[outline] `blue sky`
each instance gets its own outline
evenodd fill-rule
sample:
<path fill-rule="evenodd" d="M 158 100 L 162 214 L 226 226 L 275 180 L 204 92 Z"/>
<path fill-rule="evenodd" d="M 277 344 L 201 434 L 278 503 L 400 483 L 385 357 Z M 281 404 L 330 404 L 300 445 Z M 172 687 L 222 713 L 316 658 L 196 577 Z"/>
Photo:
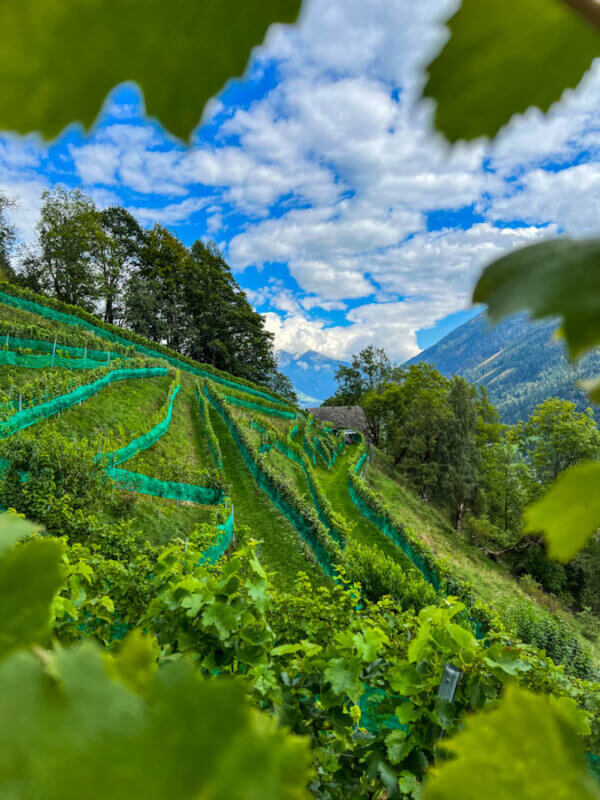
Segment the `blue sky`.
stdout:
<path fill-rule="evenodd" d="M 398 362 L 408 358 L 471 316 L 470 293 L 482 266 L 504 251 L 557 234 L 586 235 L 597 230 L 600 208 L 600 71 L 594 66 L 577 91 L 568 93 L 546 117 L 534 110 L 512 121 L 492 145 L 484 141 L 450 148 L 431 129 L 432 104 L 419 100 L 426 61 L 445 39 L 443 23 L 455 5 L 451 0 L 307 0 L 298 26 L 272 26 L 263 45 L 255 50 L 244 79 L 233 81 L 209 104 L 190 149 L 180 144 L 144 114 L 143 98 L 135 85 L 117 86 L 106 100 L 96 124 L 88 136 L 74 125 L 49 146 L 36 137 L 0 136 L 0 188 L 19 199 L 14 215 L 24 246 L 34 246 L 41 191 L 57 183 L 83 187 L 99 205 L 124 204 L 146 226 L 165 223 L 189 245 L 197 238 L 216 240 L 256 308 L 264 314 L 279 348 L 298 354 L 313 349 L 335 358 L 345 358 L 370 342 L 385 347 Z"/>

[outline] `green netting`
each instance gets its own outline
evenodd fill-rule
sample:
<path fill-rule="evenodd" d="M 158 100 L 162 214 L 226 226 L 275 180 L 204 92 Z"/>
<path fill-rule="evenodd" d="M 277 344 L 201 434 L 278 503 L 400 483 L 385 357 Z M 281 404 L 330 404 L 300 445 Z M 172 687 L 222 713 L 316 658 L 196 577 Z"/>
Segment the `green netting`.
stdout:
<path fill-rule="evenodd" d="M 598 755 L 588 752 L 587 754 L 588 764 L 590 771 L 596 781 L 600 786 L 600 758 Z"/>
<path fill-rule="evenodd" d="M 218 470 L 221 471 L 223 463 L 222 460 L 222 454 L 218 440 L 214 434 L 210 420 L 206 413 L 204 396 L 197 389 L 195 390 L 201 415 L 207 432 L 207 440 L 213 459 Z"/>
<path fill-rule="evenodd" d="M 368 452 L 365 452 L 361 457 L 357 463 L 354 468 L 354 472 L 359 475 L 365 462 L 368 456 Z"/>
<path fill-rule="evenodd" d="M 161 358 L 181 369 L 195 375 L 214 381 L 219 384 L 232 387 L 240 391 L 274 402 L 280 402 L 277 398 L 265 392 L 260 391 L 246 385 L 231 381 L 209 371 L 194 367 L 181 360 L 135 342 L 104 329 L 79 317 L 55 310 L 41 304 L 21 298 L 15 297 L 0 291 L 0 302 L 10 306 L 28 311 L 35 314 L 55 321 L 89 330 L 97 336 L 128 348 L 133 347 L 139 353 L 154 358 Z"/>
<path fill-rule="evenodd" d="M 317 461 L 315 451 L 311 450 L 305 438 L 303 436 L 303 447 L 306 454 L 310 459 L 314 467 L 316 467 Z"/>
<path fill-rule="evenodd" d="M 353 502 L 363 516 L 373 523 L 378 529 L 392 540 L 408 557 L 411 561 L 421 572 L 426 580 L 433 585 L 437 591 L 439 588 L 440 584 L 438 575 L 426 564 L 422 556 L 416 552 L 410 543 L 403 535 L 401 531 L 394 526 L 386 519 L 371 508 L 356 492 L 350 479 L 348 485 L 350 496 Z"/>
<path fill-rule="evenodd" d="M 288 519 L 311 549 L 321 568 L 329 577 L 333 577 L 333 570 L 330 558 L 320 543 L 315 540 L 306 522 L 300 513 L 289 505 L 285 499 L 281 497 L 272 485 L 269 479 L 254 460 L 243 442 L 240 438 L 225 409 L 205 385 L 204 390 L 209 401 L 224 420 L 241 455 L 247 467 L 262 491 L 266 493 L 278 510 Z"/>
<path fill-rule="evenodd" d="M 75 358 L 88 358 L 91 360 L 102 362 L 108 362 L 124 357 L 112 351 L 101 351 L 90 349 L 86 347 L 71 346 L 42 340 L 22 338 L 16 337 L 11 334 L 7 334 L 0 339 L 0 345 L 10 349 L 23 349 L 35 351 L 42 353 L 57 353 L 61 352 Z"/>
<path fill-rule="evenodd" d="M 174 402 L 180 388 L 180 384 L 178 384 L 171 393 L 167 412 L 164 418 L 151 429 L 141 436 L 134 439 L 125 446 L 107 454 L 106 455 L 111 466 L 114 467 L 131 459 L 138 453 L 147 449 L 156 443 L 167 432 L 171 422 Z"/>
<path fill-rule="evenodd" d="M 221 535 L 217 542 L 206 550 L 197 563 L 200 564 L 207 562 L 214 564 L 220 559 L 232 543 L 234 534 L 234 514 L 233 509 L 225 523 L 217 526 L 217 530 L 222 531 Z"/>
<path fill-rule="evenodd" d="M 192 502 L 201 505 L 215 505 L 223 499 L 223 493 L 221 489 L 210 487 L 204 487 L 172 481 L 163 481 L 147 476 L 126 470 L 111 467 L 106 470 L 107 475 L 114 481 L 118 488 L 143 494 L 158 497 Z"/>
<path fill-rule="evenodd" d="M 314 437 L 314 443 L 316 452 L 319 454 L 330 471 L 332 465 L 331 460 L 322 445 L 317 434 Z"/>
<path fill-rule="evenodd" d="M 106 366 L 107 362 L 101 362 L 88 358 L 71 358 L 62 356 L 58 353 L 53 355 L 39 354 L 29 354 L 17 353 L 10 350 L 2 349 L 0 352 L 0 366 L 5 365 L 36 369 L 50 368 L 81 369 L 95 369 L 102 366 Z"/>
<path fill-rule="evenodd" d="M 277 439 L 274 443 L 274 445 L 278 451 L 282 453 L 285 457 L 294 462 L 298 465 L 306 472 L 300 456 L 286 445 Z"/>
<path fill-rule="evenodd" d="M 127 369 L 120 369 L 112 371 L 92 383 L 79 387 L 71 392 L 31 408 L 25 409 L 14 414 L 6 421 L 0 423 L 0 438 L 4 438 L 34 424 L 39 421 L 71 407 L 95 395 L 103 388 L 116 381 L 133 378 L 137 379 L 149 377 L 163 376 L 168 374 L 168 369 L 155 367 L 153 368 Z"/>
<path fill-rule="evenodd" d="M 259 412 L 264 415 L 277 417 L 284 419 L 295 419 L 297 415 L 292 412 L 281 411 L 276 409 L 264 406 L 250 401 L 246 401 L 230 395 L 224 395 L 228 402 L 233 405 L 255 411 Z"/>
<path fill-rule="evenodd" d="M 408 732 L 410 726 L 406 725 L 401 725 L 395 714 L 382 714 L 379 710 L 382 703 L 386 700 L 387 696 L 384 690 L 362 684 L 365 690 L 358 702 L 359 707 L 361 711 L 361 726 L 372 732 L 377 733 L 383 729 L 390 730 L 404 730 Z M 394 695 L 398 705 L 402 701 L 402 697 Z"/>
<path fill-rule="evenodd" d="M 306 468 L 300 455 L 276 438 L 273 445 L 266 446 L 259 448 L 259 452 L 268 452 L 273 446 L 287 458 L 297 464 L 302 469 L 305 476 L 314 507 L 318 517 L 329 535 L 336 541 L 338 545 L 342 546 L 341 540 L 331 521 L 328 517 L 320 504 L 314 484 L 310 474 Z M 252 420 L 250 424 L 254 428 L 261 433 L 265 433 L 265 428 Z"/>

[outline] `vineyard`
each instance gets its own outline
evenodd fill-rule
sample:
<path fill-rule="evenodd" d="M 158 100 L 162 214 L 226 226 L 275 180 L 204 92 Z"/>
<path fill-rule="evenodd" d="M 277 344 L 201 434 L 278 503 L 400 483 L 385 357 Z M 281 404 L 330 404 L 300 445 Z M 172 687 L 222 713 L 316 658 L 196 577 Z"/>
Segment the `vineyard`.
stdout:
<path fill-rule="evenodd" d="M 142 789 L 149 797 L 421 797 L 445 797 L 442 780 L 426 779 L 444 755 L 442 740 L 464 727 L 464 713 L 482 710 L 505 691 L 517 730 L 520 714 L 549 694 L 553 703 L 544 706 L 549 747 L 587 750 L 586 764 L 568 760 L 582 791 L 577 797 L 596 797 L 592 776 L 600 746 L 600 689 L 596 656 L 566 622 L 541 643 L 538 626 L 513 618 L 445 548 L 418 528 L 425 513 L 388 474 L 384 457 L 361 438 L 353 443 L 267 389 L 218 371 L 101 321 L 82 311 L 4 284 L 0 285 L 0 503 L 14 512 L 1 515 L 0 590 L 15 613 L 0 622 L 0 693 L 4 704 L 30 703 L 31 714 L 15 732 L 2 732 L 2 750 L 15 765 L 15 786 L 52 763 L 53 775 L 44 777 L 44 798 L 76 796 L 84 778 L 101 797 L 107 759 L 118 773 L 122 798 Z M 548 612 L 526 607 L 532 621 Z M 69 726 L 84 715 L 84 733 Z M 86 692 L 76 677 L 91 674 Z M 61 751 L 56 752 L 55 730 L 61 731 Z M 100 711 L 105 703 L 113 709 L 108 720 Z M 246 763 L 245 780 L 234 780 Z"/>

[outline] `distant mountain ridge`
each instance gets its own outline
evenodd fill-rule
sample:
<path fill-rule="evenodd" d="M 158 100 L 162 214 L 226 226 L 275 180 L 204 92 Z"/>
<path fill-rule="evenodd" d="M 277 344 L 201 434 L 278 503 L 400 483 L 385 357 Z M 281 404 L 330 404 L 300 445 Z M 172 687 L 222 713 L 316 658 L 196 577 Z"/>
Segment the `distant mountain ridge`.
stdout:
<path fill-rule="evenodd" d="M 600 375 L 600 351 L 593 351 L 573 366 L 567 359 L 564 343 L 554 337 L 559 324 L 555 321 L 529 321 L 527 314 L 517 314 L 492 328 L 485 312 L 453 330 L 438 342 L 410 360 L 407 364 L 426 362 L 431 364 L 447 377 L 460 374 L 470 382 L 485 386 L 491 401 L 499 408 L 503 421 L 513 424 L 528 417 L 537 405 L 549 397 L 557 396 L 575 402 L 581 411 L 591 404 L 585 393 L 575 382 Z"/>
<path fill-rule="evenodd" d="M 298 395 L 300 404 L 311 406 L 319 405 L 326 399 L 335 393 L 337 386 L 335 379 L 335 372 L 338 367 L 346 362 L 338 361 L 312 350 L 299 355 L 295 355 L 282 350 L 277 354 L 280 371 L 290 379 Z"/>

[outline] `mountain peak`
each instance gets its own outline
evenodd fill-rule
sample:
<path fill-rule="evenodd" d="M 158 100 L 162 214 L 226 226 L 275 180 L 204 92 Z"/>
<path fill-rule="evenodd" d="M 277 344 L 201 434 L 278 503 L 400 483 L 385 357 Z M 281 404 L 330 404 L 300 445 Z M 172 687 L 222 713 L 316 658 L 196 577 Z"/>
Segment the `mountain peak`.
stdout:
<path fill-rule="evenodd" d="M 346 362 L 336 360 L 314 350 L 309 350 L 301 354 L 294 354 L 284 351 L 278 352 L 279 368 L 292 382 L 301 402 L 305 404 L 319 405 L 334 393 L 337 387 L 335 380 L 335 373 L 338 367 Z"/>

